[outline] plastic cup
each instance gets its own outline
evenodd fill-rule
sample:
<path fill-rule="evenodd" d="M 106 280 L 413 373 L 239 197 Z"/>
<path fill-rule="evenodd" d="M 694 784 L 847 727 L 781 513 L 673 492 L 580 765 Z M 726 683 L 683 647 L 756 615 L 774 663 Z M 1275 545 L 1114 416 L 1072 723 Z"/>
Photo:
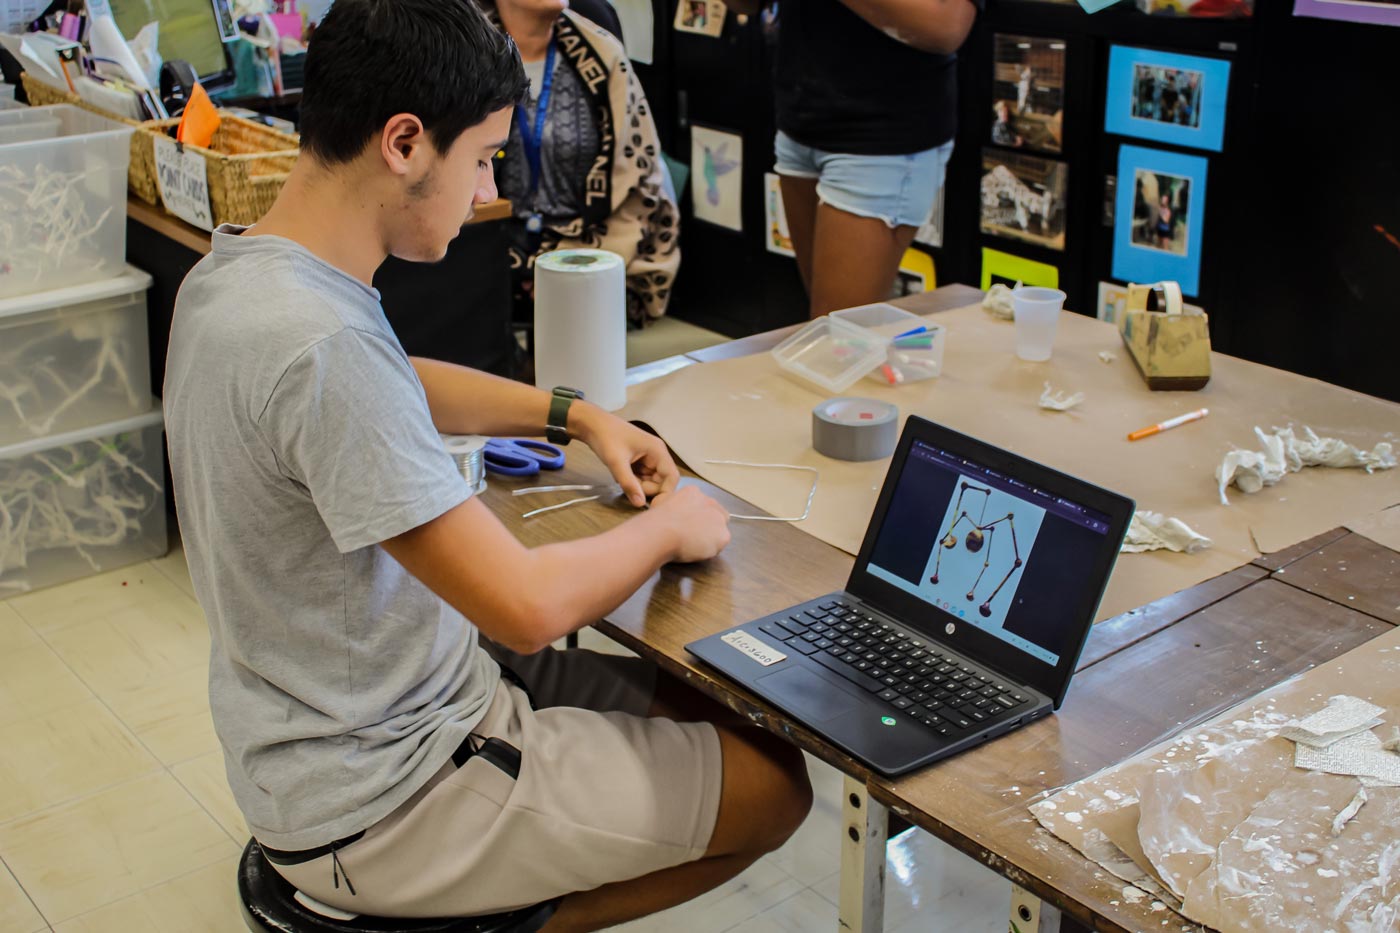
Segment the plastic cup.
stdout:
<path fill-rule="evenodd" d="M 1015 289 L 1013 295 L 1017 356 L 1023 360 L 1040 362 L 1050 360 L 1058 319 L 1066 297 L 1063 291 L 1051 288 L 1022 286 Z"/>

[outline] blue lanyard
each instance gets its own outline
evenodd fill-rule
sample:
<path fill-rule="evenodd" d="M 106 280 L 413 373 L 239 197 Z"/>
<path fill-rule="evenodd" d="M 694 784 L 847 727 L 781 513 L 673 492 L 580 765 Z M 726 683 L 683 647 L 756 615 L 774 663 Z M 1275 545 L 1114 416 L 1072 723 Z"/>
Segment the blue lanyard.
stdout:
<path fill-rule="evenodd" d="M 547 51 L 544 71 L 532 134 L 528 125 L 524 106 L 516 104 L 516 116 L 522 143 L 530 170 L 530 195 L 532 199 L 538 190 L 541 174 L 543 132 L 552 86 L 555 61 L 555 44 L 551 38 Z"/>

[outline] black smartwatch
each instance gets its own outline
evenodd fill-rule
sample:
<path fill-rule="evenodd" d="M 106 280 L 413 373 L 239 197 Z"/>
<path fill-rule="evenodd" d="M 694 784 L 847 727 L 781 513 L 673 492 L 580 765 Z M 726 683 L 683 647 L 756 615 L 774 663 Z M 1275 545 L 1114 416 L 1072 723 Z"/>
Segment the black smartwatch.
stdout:
<path fill-rule="evenodd" d="M 567 418 L 569 409 L 574 399 L 584 399 L 584 393 L 580 390 L 568 387 L 560 386 L 553 388 L 545 432 L 546 438 L 549 442 L 562 446 L 569 444 L 572 439 L 567 429 Z"/>

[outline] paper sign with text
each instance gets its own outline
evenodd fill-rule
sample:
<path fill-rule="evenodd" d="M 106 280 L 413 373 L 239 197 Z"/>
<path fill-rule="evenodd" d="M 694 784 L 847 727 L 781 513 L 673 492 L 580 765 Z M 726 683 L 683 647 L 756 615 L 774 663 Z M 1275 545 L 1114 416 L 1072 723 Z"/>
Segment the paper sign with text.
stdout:
<path fill-rule="evenodd" d="M 154 140 L 154 151 L 159 189 L 163 203 L 171 213 L 197 227 L 212 232 L 214 227 L 208 189 L 207 168 L 204 158 L 198 153 L 184 149 L 168 137 L 156 136 Z"/>

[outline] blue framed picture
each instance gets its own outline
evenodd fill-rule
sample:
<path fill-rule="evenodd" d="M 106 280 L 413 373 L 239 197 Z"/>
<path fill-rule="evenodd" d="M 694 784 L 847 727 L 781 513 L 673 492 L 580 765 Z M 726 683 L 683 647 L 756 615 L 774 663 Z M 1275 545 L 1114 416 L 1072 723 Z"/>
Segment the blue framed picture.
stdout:
<path fill-rule="evenodd" d="M 1204 157 L 1126 145 L 1122 145 L 1119 152 L 1112 275 L 1119 280 L 1146 284 L 1170 279 L 1180 283 L 1184 295 L 1198 295 L 1208 160 Z"/>
<path fill-rule="evenodd" d="M 1104 127 L 1107 132 L 1181 146 L 1219 152 L 1222 148 L 1230 67 L 1230 61 L 1114 45 L 1110 52 L 1107 96 Z"/>

